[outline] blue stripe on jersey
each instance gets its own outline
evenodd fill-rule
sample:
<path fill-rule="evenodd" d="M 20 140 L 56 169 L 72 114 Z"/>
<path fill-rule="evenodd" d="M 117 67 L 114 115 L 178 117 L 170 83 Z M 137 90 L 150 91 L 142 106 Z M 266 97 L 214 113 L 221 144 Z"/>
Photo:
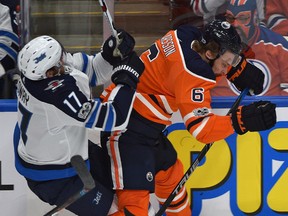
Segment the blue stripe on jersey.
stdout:
<path fill-rule="evenodd" d="M 1 48 L 6 51 L 9 55 L 10 56 L 16 61 L 17 57 L 17 52 L 15 50 L 8 46 L 4 44 L 0 44 L 0 48 Z"/>
<path fill-rule="evenodd" d="M 86 74 L 87 74 L 87 70 L 86 72 L 88 65 L 88 59 L 87 54 L 86 54 L 82 52 L 81 55 L 82 53 L 83 64 L 82 71 Z M 91 87 L 93 87 L 97 85 L 96 81 L 97 82 L 96 74 L 94 70 L 93 68 L 93 70 L 92 77 L 89 77 L 90 82 L 89 82 Z"/>
<path fill-rule="evenodd" d="M 18 126 L 18 124 L 16 124 L 14 131 L 14 135 L 13 139 L 14 145 L 15 162 L 15 166 L 18 172 L 25 177 L 36 181 L 45 181 L 58 179 L 71 177 L 77 175 L 76 170 L 72 167 L 63 169 L 55 170 L 43 170 L 45 169 L 39 170 L 25 167 L 21 164 L 17 149 L 19 143 L 20 135 L 20 130 Z M 90 164 L 89 160 L 86 160 L 85 163 L 89 170 L 90 170 Z M 34 166 L 37 167 L 37 165 Z"/>
<path fill-rule="evenodd" d="M 10 38 L 12 41 L 13 39 L 13 42 L 19 46 L 19 39 L 15 33 L 9 32 L 4 30 L 0 30 L 0 36 L 2 36 Z"/>
<path fill-rule="evenodd" d="M 93 73 L 90 81 L 90 85 L 91 87 L 95 87 L 97 85 L 97 81 L 96 74 L 93 68 Z"/>
<path fill-rule="evenodd" d="M 88 58 L 86 54 L 82 52 L 81 55 L 82 53 L 83 63 L 82 71 L 86 74 L 86 72 L 88 64 Z"/>
<path fill-rule="evenodd" d="M 94 108 L 92 115 L 91 113 L 90 117 L 85 126 L 87 128 L 92 128 L 95 122 L 97 112 L 98 112 L 99 107 L 101 103 L 100 99 L 95 99 L 95 104 L 97 104 L 95 110 Z"/>
<path fill-rule="evenodd" d="M 108 116 L 106 120 L 106 124 L 104 130 L 105 131 L 111 131 L 114 124 L 114 122 L 115 116 L 111 105 L 110 104 L 109 109 Z"/>

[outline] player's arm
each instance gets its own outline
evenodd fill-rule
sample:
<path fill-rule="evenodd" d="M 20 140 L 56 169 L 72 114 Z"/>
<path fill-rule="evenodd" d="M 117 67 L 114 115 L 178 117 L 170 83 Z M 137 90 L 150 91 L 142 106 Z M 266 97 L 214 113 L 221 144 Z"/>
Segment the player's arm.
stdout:
<path fill-rule="evenodd" d="M 140 76 L 144 70 L 144 65 L 135 52 L 131 56 L 114 68 L 114 73 L 112 77 L 112 81 L 116 86 L 112 91 L 106 103 L 102 103 L 100 99 L 92 100 L 87 97 L 86 95 L 77 88 L 73 87 L 70 89 L 65 89 L 64 96 L 59 101 L 56 106 L 67 115 L 60 116 L 66 124 L 73 125 L 84 126 L 88 128 L 106 131 L 112 131 L 125 129 L 128 123 L 128 121 L 132 108 L 135 97 L 135 90 Z"/>
<path fill-rule="evenodd" d="M 190 6 L 193 10 L 195 14 L 199 16 L 203 16 L 204 14 L 209 13 L 216 10 L 216 9 L 222 5 L 227 1 L 225 0 L 212 1 L 210 0 L 191 0 L 190 2 Z"/>
<path fill-rule="evenodd" d="M 268 101 L 258 101 L 246 106 L 241 106 L 229 116 L 221 116 L 210 113 L 205 116 L 200 116 L 189 119 L 186 120 L 186 127 L 195 138 L 199 141 L 205 143 L 209 143 L 217 141 L 225 138 L 235 132 L 241 135 L 249 131 L 261 131 L 269 129 L 273 127 L 276 123 L 276 117 L 275 104 Z M 191 111 L 195 113 L 195 110 Z"/>
<path fill-rule="evenodd" d="M 188 131 L 199 141 L 205 143 L 211 143 L 225 138 L 235 132 L 242 135 L 248 131 L 259 131 L 266 130 L 274 126 L 276 122 L 275 104 L 265 101 L 258 102 L 245 106 L 240 107 L 229 116 L 224 116 L 216 115 L 212 112 L 211 105 L 211 99 L 210 90 L 214 85 L 212 81 L 210 82 L 199 79 L 194 79 L 194 86 L 191 85 L 191 80 L 189 81 L 188 77 L 184 77 L 183 80 L 179 80 L 182 84 L 182 86 L 190 86 L 191 90 L 186 92 L 184 89 L 175 92 L 181 100 L 179 102 L 179 108 L 185 125 Z"/>
<path fill-rule="evenodd" d="M 77 53 L 73 54 L 67 53 L 66 58 L 66 64 L 71 66 L 83 72 L 88 75 L 89 79 L 90 86 L 102 85 L 109 81 L 112 74 L 113 68 L 115 65 L 119 64 L 122 60 L 120 56 L 113 56 L 114 49 L 118 49 L 123 57 L 124 58 L 128 57 L 132 52 L 134 48 L 135 42 L 134 38 L 128 33 L 123 30 L 118 30 L 119 34 L 118 35 L 120 39 L 120 43 L 121 44 L 117 45 L 115 36 L 111 36 L 103 43 L 102 48 L 100 52 L 94 55 L 88 55 L 85 53 Z"/>

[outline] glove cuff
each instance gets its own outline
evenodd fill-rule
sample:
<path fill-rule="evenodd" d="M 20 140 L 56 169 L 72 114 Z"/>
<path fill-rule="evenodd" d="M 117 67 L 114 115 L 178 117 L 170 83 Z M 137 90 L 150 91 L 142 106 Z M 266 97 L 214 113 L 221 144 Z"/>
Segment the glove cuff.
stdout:
<path fill-rule="evenodd" d="M 115 57 L 111 55 L 107 54 L 107 53 L 102 51 L 101 54 L 103 58 L 103 59 L 113 66 L 114 66 L 120 63 L 121 62 L 121 58 L 119 57 Z"/>
<path fill-rule="evenodd" d="M 121 84 L 130 86 L 131 88 L 136 89 L 137 85 L 137 83 L 140 81 L 134 79 L 126 73 L 120 73 L 116 72 L 112 75 L 111 79 L 113 83 L 117 85 L 117 84 Z"/>
<path fill-rule="evenodd" d="M 241 114 L 242 110 L 242 107 L 244 106 L 241 106 L 237 108 L 236 111 L 232 112 L 231 118 L 232 120 L 233 127 L 236 133 L 241 135 L 246 133 L 247 131 L 247 129 L 246 129 L 242 120 Z"/>
<path fill-rule="evenodd" d="M 241 60 L 236 67 L 231 67 L 231 68 L 227 74 L 226 76 L 229 81 L 233 83 L 235 80 L 236 79 L 241 75 L 245 68 L 247 64 L 247 62 L 245 58 L 242 58 Z"/>

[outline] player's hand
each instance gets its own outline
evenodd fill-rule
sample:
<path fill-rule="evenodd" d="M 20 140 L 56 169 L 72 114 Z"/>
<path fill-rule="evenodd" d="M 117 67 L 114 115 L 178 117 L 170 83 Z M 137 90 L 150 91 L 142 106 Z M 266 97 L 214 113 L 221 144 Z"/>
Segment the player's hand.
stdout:
<path fill-rule="evenodd" d="M 101 53 L 104 59 L 112 65 L 115 66 L 113 65 L 119 64 L 122 59 L 124 59 L 131 54 L 134 48 L 135 44 L 135 39 L 127 32 L 123 30 L 117 30 L 118 34 L 118 39 L 111 35 L 103 44 Z"/>
<path fill-rule="evenodd" d="M 234 84 L 236 88 L 240 91 L 245 90 L 243 89 L 248 88 L 250 89 L 249 94 L 250 92 L 250 95 L 256 94 L 254 95 L 260 94 L 263 90 L 264 78 L 264 74 L 260 69 L 246 61 L 245 57 L 243 55 L 242 58 L 240 62 L 235 67 L 231 67 L 229 71 L 226 76 L 228 80 Z"/>
<path fill-rule="evenodd" d="M 244 134 L 248 131 L 261 131 L 269 129 L 273 127 L 276 123 L 276 105 L 272 103 L 269 101 L 258 101 L 246 106 L 242 106 L 238 107 L 238 109 L 231 113 L 232 124 L 236 133 L 240 134 Z"/>
<path fill-rule="evenodd" d="M 117 84 L 121 84 L 130 86 L 131 88 L 136 89 L 139 79 L 145 68 L 143 63 L 139 57 L 137 55 L 135 51 L 133 51 L 127 58 L 118 65 L 114 67 L 113 74 L 111 77 L 112 82 L 117 85 Z"/>
<path fill-rule="evenodd" d="M 14 84 L 17 89 L 18 80 L 19 82 L 20 78 L 20 72 L 17 67 L 12 69 L 11 69 L 6 72 L 8 77 L 9 77 L 9 78 Z"/>

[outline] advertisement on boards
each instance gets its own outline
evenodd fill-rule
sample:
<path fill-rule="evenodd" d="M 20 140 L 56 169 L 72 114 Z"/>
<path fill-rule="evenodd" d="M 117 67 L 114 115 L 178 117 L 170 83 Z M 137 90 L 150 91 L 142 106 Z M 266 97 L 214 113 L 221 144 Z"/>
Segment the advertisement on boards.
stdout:
<path fill-rule="evenodd" d="M 241 136 L 236 134 L 231 135 L 227 139 L 215 142 L 195 170 L 188 179 L 184 186 L 188 189 L 193 216 L 209 216 L 258 215 L 264 216 L 283 215 L 288 215 L 288 171 L 287 167 L 288 161 L 288 107 L 288 103 L 281 100 L 277 105 L 277 122 L 276 126 L 269 130 L 260 132 L 249 132 Z M 52 208 L 51 206 L 42 202 L 33 195 L 27 187 L 25 179 L 17 173 L 14 164 L 13 133 L 17 119 L 16 108 L 16 101 L 0 101 L 0 128 L 1 132 L 0 147 L 0 201 L 1 215 L 6 216 L 34 216 L 43 214 Z M 168 136 L 178 153 L 178 155 L 184 165 L 185 171 L 189 168 L 199 153 L 202 149 L 204 144 L 197 141 L 185 129 L 180 117 L 176 115 L 173 120 L 173 124 L 168 127 Z M 225 115 L 230 105 L 219 102 L 214 105 L 214 113 Z M 65 212 L 60 215 L 74 215 L 69 213 Z"/>

